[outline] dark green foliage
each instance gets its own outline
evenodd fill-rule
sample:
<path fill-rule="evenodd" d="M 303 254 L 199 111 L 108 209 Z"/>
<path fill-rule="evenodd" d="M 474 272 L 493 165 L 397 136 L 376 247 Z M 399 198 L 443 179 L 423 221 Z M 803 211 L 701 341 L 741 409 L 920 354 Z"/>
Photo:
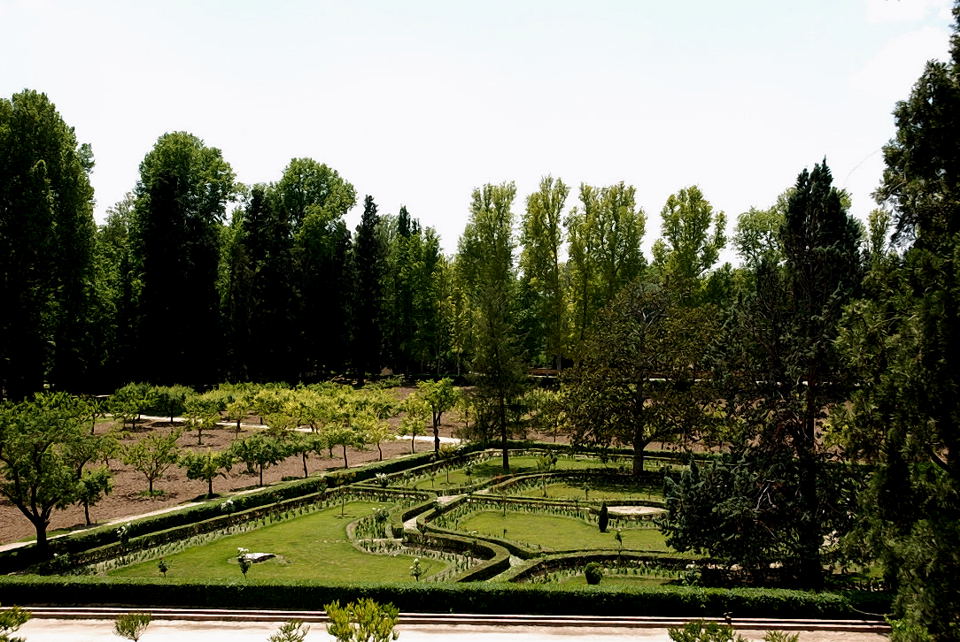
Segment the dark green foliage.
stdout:
<path fill-rule="evenodd" d="M 607 532 L 609 521 L 609 510 L 605 501 L 601 505 L 598 515 L 598 525 L 600 532 L 604 533 Z"/>
<path fill-rule="evenodd" d="M 384 283 L 386 268 L 386 246 L 381 235 L 379 215 L 372 196 L 366 195 L 364 202 L 364 209 L 360 223 L 357 227 L 352 250 L 353 266 L 356 282 L 354 302 L 352 349 L 352 361 L 357 374 L 358 382 L 362 385 L 368 373 L 378 374 L 382 365 L 381 352 L 383 337 L 383 309 Z"/>
<path fill-rule="evenodd" d="M 866 298 L 850 307 L 841 344 L 864 384 L 853 395 L 853 416 L 843 425 L 843 436 L 852 454 L 867 457 L 879 465 L 869 493 L 864 497 L 862 525 L 851 542 L 864 556 L 877 556 L 884 564 L 886 580 L 897 589 L 895 640 L 960 638 L 960 586 L 955 579 L 960 573 L 960 426 L 960 372 L 955 355 L 960 353 L 960 158 L 956 141 L 960 139 L 960 4 L 955 3 L 950 63 L 930 61 L 907 99 L 896 106 L 897 135 L 884 149 L 886 169 L 876 197 L 888 208 L 896 230 L 894 240 L 906 251 L 895 253 L 885 245 L 887 211 L 871 220 L 877 232 Z"/>
<path fill-rule="evenodd" d="M 589 562 L 584 569 L 584 576 L 588 585 L 599 585 L 603 577 L 603 567 L 599 564 L 595 562 Z"/>
<path fill-rule="evenodd" d="M 26 89 L 8 99 L 0 98 L 0 302 L 0 398 L 21 399 L 41 390 L 46 380 L 66 389 L 85 389 L 90 383 L 89 376 L 99 364 L 98 342 L 93 340 L 95 315 L 92 260 L 94 240 L 93 191 L 88 178 L 94 164 L 90 147 L 77 142 L 73 129 L 66 124 L 45 94 Z"/>
<path fill-rule="evenodd" d="M 226 202 L 234 190 L 233 173 L 218 149 L 208 147 L 198 138 L 184 131 L 162 135 L 141 164 L 130 234 L 134 267 L 139 276 L 140 290 L 137 301 L 139 358 L 138 367 L 144 378 L 154 383 L 167 384 L 182 382 L 209 384 L 216 380 L 220 358 L 221 334 L 217 288 L 220 253 L 220 230 Z"/>
<path fill-rule="evenodd" d="M 79 452 L 91 452 L 87 445 L 97 438 L 90 436 L 86 421 L 86 410 L 77 400 L 63 393 L 47 393 L 34 396 L 31 400 L 15 405 L 0 405 L 0 494 L 12 503 L 34 526 L 36 533 L 36 553 L 42 560 L 47 554 L 46 530 L 53 510 L 68 506 L 77 500 L 78 483 L 82 468 L 75 455 Z"/>
<path fill-rule="evenodd" d="M 877 609 L 876 595 L 793 591 L 778 589 L 716 589 L 685 587 L 640 588 L 629 590 L 613 590 L 590 587 L 575 590 L 533 585 L 478 583 L 455 584 L 430 582 L 386 584 L 331 584 L 308 581 L 277 583 L 264 580 L 209 582 L 184 581 L 177 578 L 116 579 L 88 576 L 23 576 L 0 576 L 0 600 L 8 601 L 16 594 L 21 604 L 48 603 L 105 603 L 134 605 L 250 608 L 315 609 L 317 604 L 368 597 L 382 603 L 391 602 L 403 611 L 425 611 L 440 603 L 454 612 L 497 613 L 624 615 L 646 612 L 669 617 L 717 617 L 732 611 L 740 617 L 803 618 L 861 618 L 855 608 Z"/>

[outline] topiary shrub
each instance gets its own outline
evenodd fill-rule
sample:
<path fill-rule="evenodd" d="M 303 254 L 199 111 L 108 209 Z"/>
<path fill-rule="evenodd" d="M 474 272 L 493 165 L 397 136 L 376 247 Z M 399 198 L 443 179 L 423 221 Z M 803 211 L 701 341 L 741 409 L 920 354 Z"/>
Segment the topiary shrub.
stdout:
<path fill-rule="evenodd" d="M 601 505 L 598 516 L 598 524 L 600 532 L 603 533 L 607 532 L 609 521 L 609 513 L 607 505 L 605 501 Z"/>
<path fill-rule="evenodd" d="M 583 571 L 588 585 L 599 585 L 603 576 L 603 569 L 601 565 L 595 562 L 588 563 Z"/>

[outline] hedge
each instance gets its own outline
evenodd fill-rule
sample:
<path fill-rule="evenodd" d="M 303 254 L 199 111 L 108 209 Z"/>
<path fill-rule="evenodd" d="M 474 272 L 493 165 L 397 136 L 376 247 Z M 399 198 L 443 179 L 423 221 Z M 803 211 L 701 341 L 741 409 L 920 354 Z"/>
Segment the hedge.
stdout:
<path fill-rule="evenodd" d="M 362 597 L 395 604 L 403 611 L 421 612 L 565 614 L 576 615 L 653 615 L 669 617 L 717 617 L 728 613 L 735 617 L 805 618 L 861 618 L 864 610 L 875 613 L 889 609 L 889 595 L 862 593 L 819 593 L 779 589 L 722 589 L 674 586 L 652 588 L 608 589 L 601 586 L 562 589 L 548 586 L 474 582 L 466 583 L 428 583 L 342 584 L 305 581 L 286 583 L 253 580 L 222 582 L 206 582 L 172 579 L 112 579 L 84 576 L 0 576 L 0 603 L 27 605 L 119 605 L 135 607 L 270 608 L 293 610 L 322 609 L 322 605 L 334 600 L 349 601 Z"/>

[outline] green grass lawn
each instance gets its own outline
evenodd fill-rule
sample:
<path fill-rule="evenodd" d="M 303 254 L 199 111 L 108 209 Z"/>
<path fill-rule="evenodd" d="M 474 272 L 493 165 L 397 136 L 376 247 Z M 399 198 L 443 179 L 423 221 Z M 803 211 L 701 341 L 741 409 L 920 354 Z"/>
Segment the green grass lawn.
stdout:
<path fill-rule="evenodd" d="M 625 588 L 647 586 L 658 586 L 666 584 L 674 580 L 672 578 L 662 577 L 657 577 L 654 575 L 627 575 L 613 574 L 609 575 L 605 574 L 600 584 L 600 588 Z M 584 574 L 580 573 L 560 580 L 557 585 L 563 587 L 569 587 L 574 588 L 588 585 L 587 584 Z"/>
<path fill-rule="evenodd" d="M 236 559 L 239 546 L 253 552 L 276 553 L 278 557 L 250 566 L 248 579 L 309 579 L 358 582 L 371 581 L 415 581 L 408 573 L 414 557 L 408 556 L 383 556 L 364 553 L 353 547 L 346 537 L 346 527 L 349 522 L 371 513 L 376 508 L 390 505 L 376 502 L 355 501 L 345 504 L 345 518 L 339 518 L 341 508 L 337 506 L 291 520 L 266 526 L 252 532 L 227 536 L 210 543 L 190 548 L 164 558 L 169 568 L 168 577 L 207 579 L 239 579 L 241 575 Z M 153 560 L 113 570 L 108 575 L 118 577 L 158 577 L 157 562 Z M 445 563 L 422 557 L 421 561 L 425 578 L 444 569 Z"/>
<path fill-rule="evenodd" d="M 457 488 L 481 482 L 495 477 L 504 475 L 500 458 L 494 457 L 473 465 L 471 475 L 467 475 L 464 467 L 449 470 L 449 474 L 445 471 L 439 471 L 431 477 L 423 478 L 411 482 L 407 486 L 421 490 L 442 491 L 449 488 Z M 557 462 L 555 470 L 578 470 L 605 467 L 599 458 L 579 458 L 560 457 Z M 529 473 L 537 472 L 538 456 L 532 455 L 519 455 L 510 457 L 510 474 Z M 617 468 L 613 462 L 605 465 L 612 469 Z"/>
<path fill-rule="evenodd" d="M 545 489 L 547 498 L 570 500 L 604 500 L 609 503 L 624 499 L 640 499 L 654 501 L 663 501 L 662 490 L 657 486 L 646 484 L 641 484 L 599 481 L 591 482 L 589 492 L 585 492 L 583 485 L 565 481 L 560 481 L 552 483 L 547 483 Z M 509 495 L 519 495 L 529 497 L 544 497 L 544 488 L 538 485 L 515 489 L 508 489 Z"/>
<path fill-rule="evenodd" d="M 472 531 L 491 536 L 503 537 L 506 528 L 506 539 L 534 546 L 538 545 L 545 551 L 592 549 L 618 550 L 613 528 L 602 534 L 596 525 L 591 525 L 577 518 L 556 515 L 514 512 L 507 510 L 506 515 L 496 510 L 483 510 L 471 514 L 460 520 L 455 529 L 468 533 Z M 657 529 L 624 528 L 622 532 L 624 550 L 638 550 L 662 552 L 674 552 L 666 544 L 662 535 Z"/>

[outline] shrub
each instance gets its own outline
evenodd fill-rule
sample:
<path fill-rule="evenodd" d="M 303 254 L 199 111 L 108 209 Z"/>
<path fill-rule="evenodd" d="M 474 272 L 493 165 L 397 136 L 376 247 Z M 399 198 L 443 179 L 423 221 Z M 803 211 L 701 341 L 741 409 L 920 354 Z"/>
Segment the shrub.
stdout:
<path fill-rule="evenodd" d="M 123 638 L 131 640 L 135 642 L 142 636 L 152 619 L 150 614 L 137 612 L 119 615 L 116 620 L 114 629 L 115 634 Z"/>
<path fill-rule="evenodd" d="M 18 637 L 11 637 L 10 634 L 15 632 L 25 623 L 30 619 L 31 615 L 30 613 L 16 606 L 0 611 L 0 641 L 9 642 L 23 642 L 23 639 Z"/>
<path fill-rule="evenodd" d="M 584 570 L 584 575 L 588 585 L 599 585 L 603 576 L 603 569 L 601 565 L 595 562 L 592 562 L 587 564 Z"/>
<path fill-rule="evenodd" d="M 745 638 L 735 633 L 731 626 L 714 622 L 705 622 L 699 620 L 686 623 L 682 628 L 668 628 L 669 639 L 675 642 L 747 642 Z"/>
<path fill-rule="evenodd" d="M 330 621 L 326 630 L 339 642 L 386 642 L 397 639 L 399 633 L 394 630 L 398 622 L 399 610 L 392 604 L 381 605 L 369 598 L 362 598 L 343 607 L 337 602 L 326 604 L 324 608 Z"/>
<path fill-rule="evenodd" d="M 607 505 L 605 501 L 601 505 L 598 515 L 598 524 L 600 532 L 603 533 L 607 532 L 609 521 L 609 513 Z"/>
<path fill-rule="evenodd" d="M 302 642 L 311 628 L 299 620 L 292 620 L 282 624 L 278 631 L 268 638 L 268 642 Z"/>

